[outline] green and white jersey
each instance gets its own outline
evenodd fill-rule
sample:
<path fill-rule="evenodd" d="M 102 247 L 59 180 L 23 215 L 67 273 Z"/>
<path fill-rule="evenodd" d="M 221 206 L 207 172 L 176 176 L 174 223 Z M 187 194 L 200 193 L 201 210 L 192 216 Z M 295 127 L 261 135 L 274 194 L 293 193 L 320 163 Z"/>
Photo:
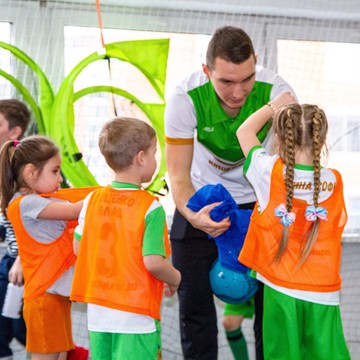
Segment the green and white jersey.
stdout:
<path fill-rule="evenodd" d="M 277 155 L 269 155 L 263 147 L 255 145 L 249 153 L 244 165 L 245 171 L 245 175 L 253 186 L 257 196 L 258 204 L 257 211 L 262 212 L 267 206 L 270 199 L 271 176 L 274 165 L 279 156 Z M 257 279 L 272 288 L 286 295 L 302 300 L 325 305 L 339 305 L 340 295 L 340 291 L 322 292 L 306 291 L 287 288 L 276 285 L 267 279 L 259 273 L 257 273 Z M 294 198 L 303 200 L 309 205 L 313 204 L 313 194 L 314 190 L 313 183 L 314 177 L 313 166 L 295 164 L 294 173 Z M 318 200 L 320 203 L 332 196 L 336 181 L 335 175 L 330 168 L 322 168 L 320 177 L 321 179 L 321 187 Z M 284 204 L 286 201 L 286 194 L 284 194 Z"/>
<path fill-rule="evenodd" d="M 252 185 L 256 193 L 258 204 L 258 211 L 261 212 L 267 207 L 270 197 L 270 186 L 272 170 L 275 163 L 279 157 L 278 155 L 270 155 L 262 146 L 255 146 L 250 151 L 244 165 L 244 173 L 246 177 Z M 314 187 L 313 183 L 314 179 L 314 167 L 309 165 L 295 164 L 294 171 L 294 192 L 293 197 L 305 201 L 308 205 L 313 205 L 313 199 Z M 332 195 L 336 181 L 335 175 L 331 169 L 322 167 L 320 177 L 321 184 L 318 202 L 320 203 L 325 201 Z M 286 197 L 284 194 L 284 204 L 286 201 Z M 285 166 L 284 168 L 284 176 L 285 174 Z"/>
<path fill-rule="evenodd" d="M 202 71 L 195 72 L 177 86 L 172 96 L 168 99 L 165 114 L 165 131 L 167 144 L 194 144 L 194 149 L 191 173 L 192 181 L 196 191 L 206 184 L 215 184 L 220 183 L 224 185 L 238 204 L 247 203 L 255 201 L 255 195 L 251 186 L 243 175 L 244 157 L 236 137 L 236 132 L 238 128 L 250 115 L 279 94 L 286 91 L 294 92 L 291 88 L 278 74 L 257 65 L 256 70 L 256 80 L 253 88 L 239 114 L 235 117 L 228 116 L 223 109 L 211 83 Z M 257 135 L 264 146 L 269 147 L 269 138 L 268 133 L 270 125 L 266 124 Z"/>

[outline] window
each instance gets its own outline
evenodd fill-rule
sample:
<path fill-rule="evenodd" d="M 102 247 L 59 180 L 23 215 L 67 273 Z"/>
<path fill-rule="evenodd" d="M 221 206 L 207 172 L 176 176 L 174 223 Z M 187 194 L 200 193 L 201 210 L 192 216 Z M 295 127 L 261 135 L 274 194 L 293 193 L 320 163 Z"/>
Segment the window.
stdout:
<path fill-rule="evenodd" d="M 111 176 L 103 158 L 99 156 L 97 141 L 100 130 L 104 122 L 116 116 L 124 115 L 137 117 L 145 120 L 146 117 L 139 107 L 129 100 L 116 95 L 114 97 L 108 93 L 95 93 L 79 99 L 75 104 L 75 138 L 78 146 L 84 157 L 84 162 L 100 184 L 108 183 Z M 166 38 L 170 38 L 170 47 L 167 66 L 165 97 L 182 79 L 193 71 L 200 69 L 205 57 L 205 53 L 210 36 L 205 35 L 124 30 L 104 29 L 103 32 L 106 44 L 122 41 Z M 91 85 L 113 85 L 125 90 L 134 95 L 141 100 L 158 104 L 160 100 L 155 92 L 149 85 L 144 75 L 130 64 L 114 59 L 108 61 L 95 62 L 86 67 L 77 78 L 75 84 L 75 91 Z M 64 30 L 65 48 L 65 76 L 83 59 L 101 48 L 100 30 L 96 28 L 66 26 Z M 171 196 L 160 198 L 168 214 L 172 213 L 174 207 Z"/>
<path fill-rule="evenodd" d="M 10 73 L 10 55 L 9 51 L 4 49 L 0 46 L 0 69 L 6 72 L 6 73 Z M 2 76 L 0 76 L 0 98 L 7 98 L 11 97 L 11 86 L 9 82 Z M 10 23 L 0 22 L 0 41 L 6 43 L 10 43 Z"/>
<path fill-rule="evenodd" d="M 360 44 L 356 44 L 312 41 L 277 40 L 277 46 L 278 51 L 277 56 L 278 72 L 294 87 L 301 103 L 315 103 L 323 108 L 329 121 L 329 133 L 328 137 L 329 161 L 328 165 L 337 169 L 341 172 L 344 183 L 344 189 L 349 218 L 346 228 L 347 233 L 360 233 L 360 214 L 357 206 L 360 196 L 359 182 L 360 174 L 360 103 L 358 99 L 360 92 L 360 73 L 358 69 L 360 61 Z"/>

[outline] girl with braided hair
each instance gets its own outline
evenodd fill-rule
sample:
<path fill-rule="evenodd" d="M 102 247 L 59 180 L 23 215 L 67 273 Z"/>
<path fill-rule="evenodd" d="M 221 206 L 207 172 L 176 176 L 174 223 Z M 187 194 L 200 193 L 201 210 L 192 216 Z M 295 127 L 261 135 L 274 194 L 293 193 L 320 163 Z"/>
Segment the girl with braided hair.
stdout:
<path fill-rule="evenodd" d="M 241 125 L 237 132 L 237 137 L 246 159 L 244 166 L 244 173 L 254 188 L 257 200 L 243 248 L 239 256 L 239 261 L 256 272 L 256 278 L 264 284 L 263 342 L 265 359 L 292 360 L 351 359 L 343 333 L 339 303 L 339 294 L 341 287 L 340 269 L 342 233 L 347 220 L 347 215 L 344 202 L 342 178 L 338 171 L 321 166 L 321 155 L 326 152 L 326 139 L 328 124 L 324 111 L 315 105 L 299 105 L 290 93 L 283 93 L 253 114 Z M 271 118 L 275 155 L 268 154 L 257 138 L 257 134 Z"/>

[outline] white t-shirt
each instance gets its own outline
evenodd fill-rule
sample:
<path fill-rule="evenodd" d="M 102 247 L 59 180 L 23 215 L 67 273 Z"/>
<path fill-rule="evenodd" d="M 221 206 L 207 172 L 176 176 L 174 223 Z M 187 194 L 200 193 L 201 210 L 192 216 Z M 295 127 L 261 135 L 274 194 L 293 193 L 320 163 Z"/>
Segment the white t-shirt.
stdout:
<path fill-rule="evenodd" d="M 27 232 L 37 241 L 41 243 L 50 243 L 56 240 L 65 230 L 67 223 L 66 221 L 59 220 L 39 219 L 38 216 L 52 201 L 66 201 L 56 198 L 49 198 L 43 197 L 37 194 L 28 194 L 20 202 L 20 211 L 23 224 Z M 71 289 L 74 270 L 74 266 L 70 266 L 47 290 L 46 292 L 63 296 L 69 296 Z M 15 193 L 14 198 L 20 196 L 20 193 Z"/>
<path fill-rule="evenodd" d="M 214 184 L 221 183 L 231 194 L 235 201 L 239 204 L 254 202 L 256 198 L 252 188 L 243 175 L 243 169 L 244 157 L 234 162 L 216 152 L 221 147 L 228 149 L 227 141 L 233 146 L 235 142 L 238 148 L 234 151 L 241 152 L 236 136 L 236 130 L 240 126 L 242 114 L 234 118 L 229 117 L 222 108 L 217 97 L 214 92 L 205 90 L 209 81 L 202 70 L 192 74 L 177 86 L 167 101 L 165 112 L 165 129 L 166 139 L 185 140 L 193 139 L 194 148 L 191 171 L 191 179 L 196 191 L 207 184 Z M 256 83 L 246 102 L 253 112 L 281 93 L 287 91 L 294 92 L 291 88 L 279 75 L 268 69 L 256 66 Z M 198 141 L 199 125 L 199 118 L 206 118 L 207 126 L 203 125 L 202 131 L 211 133 L 216 130 L 215 126 L 220 123 L 224 124 L 224 131 L 214 140 L 220 143 L 217 150 L 215 146 L 211 149 Z M 195 93 L 202 100 L 198 102 L 199 110 L 197 115 L 190 92 Z M 269 143 L 269 136 L 263 142 L 264 147 Z"/>

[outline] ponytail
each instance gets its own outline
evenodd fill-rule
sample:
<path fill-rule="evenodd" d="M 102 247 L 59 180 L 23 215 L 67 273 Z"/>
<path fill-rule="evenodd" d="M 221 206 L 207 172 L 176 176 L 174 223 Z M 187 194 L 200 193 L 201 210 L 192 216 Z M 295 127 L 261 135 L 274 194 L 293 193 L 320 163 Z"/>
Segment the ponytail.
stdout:
<path fill-rule="evenodd" d="M 0 194 L 1 198 L 0 203 L 1 207 L 1 211 L 6 217 L 6 211 L 8 204 L 17 190 L 18 169 L 13 165 L 14 154 L 20 146 L 20 142 L 17 140 L 9 140 L 3 144 L 0 153 Z"/>

